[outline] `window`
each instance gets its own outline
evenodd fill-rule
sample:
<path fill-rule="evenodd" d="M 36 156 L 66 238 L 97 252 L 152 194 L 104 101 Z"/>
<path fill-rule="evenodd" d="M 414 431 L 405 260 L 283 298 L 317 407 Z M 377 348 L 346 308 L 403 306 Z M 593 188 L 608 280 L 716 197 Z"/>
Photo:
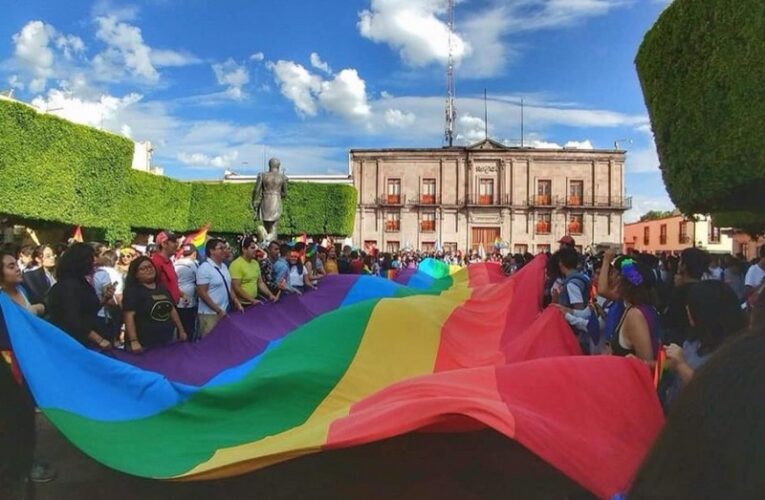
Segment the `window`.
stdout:
<path fill-rule="evenodd" d="M 377 241 L 375 240 L 365 240 L 364 243 L 364 251 L 367 253 L 372 253 L 376 250 L 377 246 Z"/>
<path fill-rule="evenodd" d="M 386 252 L 390 253 L 394 253 L 399 252 L 400 248 L 400 246 L 399 241 L 388 241 L 386 244 Z"/>
<path fill-rule="evenodd" d="M 435 242 L 423 242 L 422 245 L 422 251 L 431 253 L 436 251 L 435 250 Z"/>
<path fill-rule="evenodd" d="M 679 224 L 679 243 L 684 244 L 690 243 L 690 239 L 688 235 L 687 221 L 681 221 Z"/>
<path fill-rule="evenodd" d="M 552 204 L 551 201 L 551 180 L 537 180 L 537 197 L 536 204 L 546 206 Z"/>
<path fill-rule="evenodd" d="M 387 203 L 392 204 L 401 204 L 401 179 L 388 179 L 387 184 Z"/>
<path fill-rule="evenodd" d="M 715 244 L 719 244 L 721 239 L 721 235 L 719 227 L 714 226 L 710 219 L 709 228 L 709 243 Z"/>
<path fill-rule="evenodd" d="M 455 242 L 447 242 L 443 244 L 443 248 L 445 252 L 449 252 L 453 254 L 457 253 L 457 243 Z"/>
<path fill-rule="evenodd" d="M 424 179 L 422 183 L 421 203 L 426 204 L 436 204 L 436 179 Z"/>
<path fill-rule="evenodd" d="M 571 214 L 569 217 L 568 229 L 568 233 L 577 235 L 582 234 L 583 230 L 583 214 Z"/>
<path fill-rule="evenodd" d="M 646 226 L 643 231 L 643 241 L 644 245 L 649 245 L 650 243 L 650 227 Z"/>
<path fill-rule="evenodd" d="M 524 244 L 518 244 L 514 245 L 514 253 L 517 254 L 524 254 L 528 252 L 528 245 Z"/>
<path fill-rule="evenodd" d="M 479 179 L 479 205 L 489 205 L 493 204 L 494 196 L 494 179 Z"/>
<path fill-rule="evenodd" d="M 573 206 L 581 206 L 583 203 L 583 181 L 570 181 L 568 203 L 568 205 Z"/>
<path fill-rule="evenodd" d="M 551 214 L 539 214 L 537 218 L 536 229 L 536 234 L 550 234 L 551 230 Z"/>
<path fill-rule="evenodd" d="M 667 225 L 663 223 L 660 227 L 660 244 L 662 245 L 666 245 L 667 243 Z"/>
<path fill-rule="evenodd" d="M 386 232 L 394 232 L 400 230 L 400 214 L 397 212 L 389 212 L 386 214 L 385 229 Z"/>
<path fill-rule="evenodd" d="M 421 229 L 422 232 L 431 232 L 435 231 L 435 212 L 422 212 Z"/>
<path fill-rule="evenodd" d="M 551 249 L 551 248 L 549 244 L 540 244 L 538 245 L 537 246 L 537 251 L 539 254 L 544 253 L 550 253 Z"/>

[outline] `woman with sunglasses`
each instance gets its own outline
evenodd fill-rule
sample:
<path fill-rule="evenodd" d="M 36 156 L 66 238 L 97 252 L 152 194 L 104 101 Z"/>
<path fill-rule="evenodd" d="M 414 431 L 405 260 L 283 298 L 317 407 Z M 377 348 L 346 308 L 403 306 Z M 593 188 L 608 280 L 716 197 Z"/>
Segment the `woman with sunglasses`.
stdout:
<path fill-rule="evenodd" d="M 289 288 L 297 291 L 301 293 L 307 288 L 312 289 L 316 288 L 313 284 L 307 268 L 303 264 L 297 251 L 291 251 L 288 260 L 288 280 Z"/>
<path fill-rule="evenodd" d="M 609 345 L 611 354 L 618 356 L 634 356 L 653 366 L 658 346 L 658 314 L 653 306 L 655 292 L 653 288 L 655 284 L 654 273 L 643 264 L 627 256 L 616 257 L 612 248 L 604 253 L 604 264 L 611 262 L 609 273 L 602 270 L 599 276 L 598 289 L 599 294 L 608 299 L 619 300 L 624 303 L 624 310 L 615 329 L 610 336 Z"/>
<path fill-rule="evenodd" d="M 157 271 L 151 259 L 147 256 L 141 256 L 131 262 L 127 275 L 123 299 L 123 313 L 127 339 L 126 344 L 127 349 L 132 352 L 140 352 L 147 348 L 155 347 L 171 343 L 174 339 L 176 330 L 180 341 L 187 341 L 187 336 L 169 292 L 157 282 Z"/>

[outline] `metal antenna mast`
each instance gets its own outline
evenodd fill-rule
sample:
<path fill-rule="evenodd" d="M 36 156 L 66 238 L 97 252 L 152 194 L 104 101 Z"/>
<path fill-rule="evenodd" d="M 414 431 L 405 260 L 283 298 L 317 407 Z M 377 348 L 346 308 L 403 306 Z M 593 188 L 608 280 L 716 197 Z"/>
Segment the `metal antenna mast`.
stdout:
<path fill-rule="evenodd" d="M 454 67 L 453 39 L 454 27 L 454 0 L 448 0 L 448 53 L 447 76 L 447 94 L 445 114 L 446 121 L 445 126 L 445 142 L 449 147 L 453 147 L 454 131 L 454 124 L 456 116 L 455 102 Z"/>

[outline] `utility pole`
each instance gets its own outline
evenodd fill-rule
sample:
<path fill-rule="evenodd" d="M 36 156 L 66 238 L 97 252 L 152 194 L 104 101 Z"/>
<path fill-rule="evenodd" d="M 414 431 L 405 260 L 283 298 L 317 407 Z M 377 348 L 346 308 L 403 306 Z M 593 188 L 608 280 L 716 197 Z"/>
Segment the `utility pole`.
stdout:
<path fill-rule="evenodd" d="M 454 131 L 454 124 L 456 116 L 455 104 L 454 67 L 453 41 L 454 21 L 454 0 L 449 0 L 448 9 L 448 50 L 447 73 L 447 93 L 445 115 L 445 142 L 448 147 L 453 147 Z"/>
<path fill-rule="evenodd" d="M 487 141 L 489 136 L 488 129 L 488 117 L 487 96 L 487 91 L 485 87 L 484 92 L 484 114 L 485 134 L 485 138 Z"/>
<path fill-rule="evenodd" d="M 524 121 L 524 117 L 525 105 L 524 98 L 521 98 L 521 148 L 525 147 L 524 146 L 525 126 Z"/>

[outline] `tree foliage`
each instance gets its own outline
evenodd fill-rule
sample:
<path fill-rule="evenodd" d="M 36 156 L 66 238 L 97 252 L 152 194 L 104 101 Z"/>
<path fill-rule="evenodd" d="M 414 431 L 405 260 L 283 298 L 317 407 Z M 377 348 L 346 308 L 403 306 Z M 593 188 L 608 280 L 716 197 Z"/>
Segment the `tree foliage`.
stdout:
<path fill-rule="evenodd" d="M 47 114 L 40 114 L 29 106 L 9 101 L 0 101 L 0 214 L 31 222 L 38 221 L 83 226 L 108 239 L 129 239 L 132 230 L 157 231 L 163 229 L 190 232 L 209 222 L 214 233 L 238 233 L 256 228 L 250 203 L 253 183 L 238 184 L 218 182 L 185 182 L 131 169 L 133 143 L 126 138 L 69 122 Z M 352 233 L 357 193 L 351 185 L 290 183 L 278 232 L 287 235 L 299 233 L 345 235 Z"/>
<path fill-rule="evenodd" d="M 674 204 L 684 213 L 726 213 L 727 222 L 736 223 L 736 212 L 741 213 L 742 221 L 751 221 L 745 213 L 765 213 L 765 63 L 765 2 L 758 0 L 675 0 L 645 37 L 637 56 L 636 63 L 656 140 L 664 180 Z M 765 229 L 765 214 L 755 224 Z"/>
<path fill-rule="evenodd" d="M 657 211 L 651 210 L 640 217 L 639 222 L 643 222 L 648 221 L 661 219 L 673 216 L 673 211 Z"/>

